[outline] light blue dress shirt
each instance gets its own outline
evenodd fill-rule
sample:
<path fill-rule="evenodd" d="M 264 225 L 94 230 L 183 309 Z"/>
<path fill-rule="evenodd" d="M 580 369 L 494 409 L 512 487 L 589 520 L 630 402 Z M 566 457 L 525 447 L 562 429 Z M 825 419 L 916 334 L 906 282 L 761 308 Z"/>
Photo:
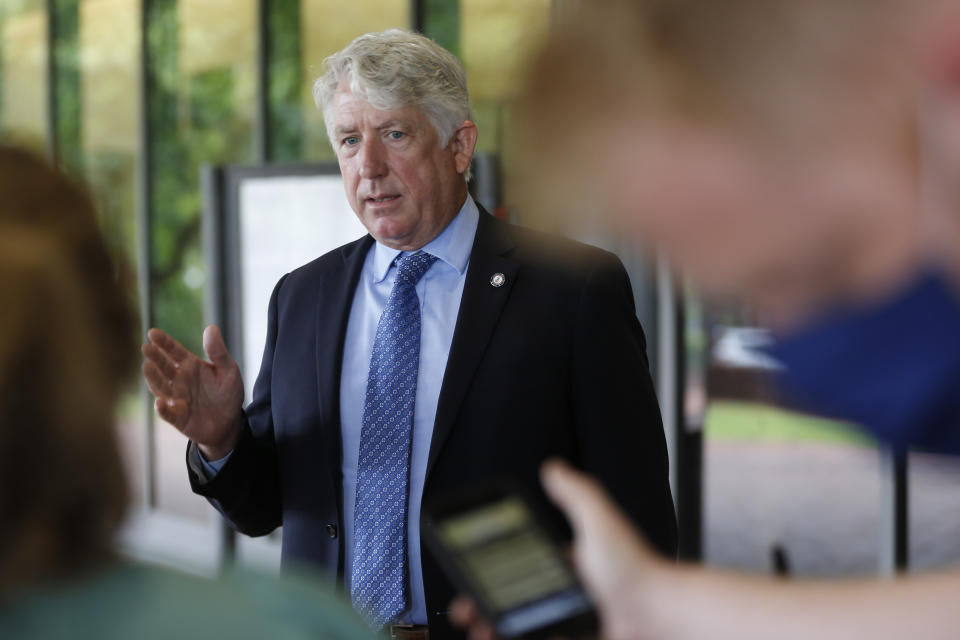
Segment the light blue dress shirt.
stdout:
<path fill-rule="evenodd" d="M 428 458 L 440 392 L 460 306 L 467 270 L 480 215 L 475 202 L 468 195 L 458 214 L 440 235 L 421 249 L 439 258 L 420 280 L 416 288 L 421 307 L 421 349 L 414 413 L 408 511 L 408 547 L 411 595 L 410 609 L 401 616 L 401 623 L 426 624 L 427 620 L 421 561 L 420 532 L 420 512 Z M 362 415 L 371 358 L 378 323 L 393 287 L 396 274 L 395 260 L 402 252 L 376 242 L 371 248 L 365 260 L 350 312 L 344 348 L 340 395 L 344 508 L 345 580 L 348 594 L 352 574 L 357 471 L 362 423 Z M 203 464 L 212 477 L 229 460 L 229 455 L 219 460 Z"/>
<path fill-rule="evenodd" d="M 416 290 L 421 306 L 421 351 L 414 412 L 408 512 L 408 547 L 411 595 L 410 610 L 401 617 L 403 622 L 422 625 L 427 623 L 421 562 L 420 535 L 420 511 L 428 457 L 441 387 L 460 306 L 468 264 L 478 224 L 479 212 L 473 200 L 468 196 L 459 213 L 444 231 L 421 249 L 439 258 L 417 284 Z M 362 414 L 372 352 L 378 323 L 393 287 L 396 274 L 394 262 L 401 252 L 376 242 L 366 257 L 351 309 L 345 342 L 340 395 L 343 452 L 342 463 L 344 510 L 345 574 L 348 592 L 352 572 L 357 471 L 362 423 Z"/>

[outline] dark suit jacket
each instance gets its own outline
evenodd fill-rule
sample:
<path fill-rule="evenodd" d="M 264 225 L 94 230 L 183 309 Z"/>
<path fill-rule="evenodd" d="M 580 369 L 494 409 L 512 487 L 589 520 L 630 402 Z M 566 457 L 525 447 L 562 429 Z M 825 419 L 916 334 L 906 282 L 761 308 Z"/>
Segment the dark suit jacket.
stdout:
<path fill-rule="evenodd" d="M 481 212 L 438 406 L 424 491 L 424 503 L 439 493 L 508 475 L 539 494 L 538 468 L 547 457 L 560 456 L 598 477 L 657 549 L 675 555 L 677 536 L 663 429 L 645 352 L 645 338 L 636 316 L 629 279 L 619 259 L 605 251 L 510 226 Z M 208 497 L 240 533 L 263 536 L 283 524 L 283 561 L 318 565 L 335 580 L 343 572 L 341 456 L 339 389 L 344 342 L 350 306 L 372 238 L 368 236 L 333 251 L 283 277 L 272 293 L 264 358 L 240 439 L 228 463 L 207 483 L 198 472 L 195 446 L 188 449 L 188 467 L 193 491 Z M 443 613 L 455 592 L 429 554 L 423 553 L 423 574 L 431 635 L 442 638 L 452 636 Z M 491 277 L 498 272 L 506 277 L 502 287 L 491 286 Z"/>

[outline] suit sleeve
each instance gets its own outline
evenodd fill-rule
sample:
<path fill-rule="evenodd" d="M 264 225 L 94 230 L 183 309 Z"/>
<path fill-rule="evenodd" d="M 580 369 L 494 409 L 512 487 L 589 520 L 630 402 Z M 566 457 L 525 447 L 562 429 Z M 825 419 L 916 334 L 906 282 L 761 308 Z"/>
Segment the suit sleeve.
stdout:
<path fill-rule="evenodd" d="M 229 459 L 215 476 L 209 477 L 202 472 L 197 446 L 191 442 L 187 450 L 187 465 L 191 487 L 195 493 L 205 496 L 238 531 L 253 536 L 268 534 L 281 524 L 281 494 L 271 406 L 271 385 L 273 361 L 278 329 L 278 300 L 285 277 L 275 286 L 269 302 L 267 337 L 260 371 L 254 388 L 252 401 L 242 412 L 243 425 L 240 437 Z"/>
<path fill-rule="evenodd" d="M 574 405 L 580 462 L 583 469 L 598 478 L 657 550 L 674 558 L 677 552 L 677 526 L 669 482 L 667 449 L 660 411 L 649 369 L 644 333 L 636 316 L 632 291 L 627 273 L 619 259 L 606 252 L 587 277 L 579 302 L 572 371 Z"/>

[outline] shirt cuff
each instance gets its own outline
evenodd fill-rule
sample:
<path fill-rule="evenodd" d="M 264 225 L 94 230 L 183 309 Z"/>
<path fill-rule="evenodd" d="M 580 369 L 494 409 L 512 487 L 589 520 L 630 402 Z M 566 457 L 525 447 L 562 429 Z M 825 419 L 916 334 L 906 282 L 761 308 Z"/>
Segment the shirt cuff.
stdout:
<path fill-rule="evenodd" d="M 197 454 L 203 468 L 207 476 L 207 479 L 211 479 L 216 476 L 232 455 L 232 451 L 225 456 L 215 461 L 207 461 L 197 446 Z"/>

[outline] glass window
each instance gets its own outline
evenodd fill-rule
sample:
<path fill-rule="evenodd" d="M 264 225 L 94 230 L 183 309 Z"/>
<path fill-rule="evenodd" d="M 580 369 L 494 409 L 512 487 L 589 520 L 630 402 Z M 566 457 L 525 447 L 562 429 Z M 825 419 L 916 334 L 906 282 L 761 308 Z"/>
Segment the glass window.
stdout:
<path fill-rule="evenodd" d="M 511 120 L 512 103 L 518 94 L 527 59 L 536 49 L 549 30 L 551 5 L 550 0 L 461 0 L 459 4 L 460 18 L 458 52 L 466 68 L 474 116 L 479 132 L 477 154 L 492 154 L 498 158 L 500 167 L 500 202 L 486 202 L 489 207 L 504 207 L 499 213 L 504 216 L 510 203 L 512 167 L 511 162 L 512 157 L 507 135 Z"/>
<path fill-rule="evenodd" d="M 334 161 L 335 157 L 328 139 L 322 115 L 313 102 L 312 85 L 321 72 L 323 59 L 345 46 L 356 37 L 365 33 L 393 28 L 410 29 L 410 1 L 403 0 L 301 0 L 301 30 L 302 46 L 300 103 L 303 115 L 303 158 L 315 161 Z"/>
<path fill-rule="evenodd" d="M 204 164 L 248 163 L 253 160 L 256 66 L 256 2 L 252 0 L 159 0 L 149 3 L 147 35 L 150 60 L 150 151 L 152 227 L 151 231 L 152 259 L 150 278 L 155 325 L 169 332 L 194 353 L 202 354 L 201 336 L 204 324 L 205 265 L 202 251 L 200 171 Z M 155 434 L 155 495 L 157 508 L 174 514 L 205 519 L 211 517 L 208 505 L 190 492 L 183 460 L 186 441 L 177 431 L 157 418 Z"/>
<path fill-rule="evenodd" d="M 287 0 L 275 4 L 270 15 L 271 58 L 270 97 L 270 159 L 280 161 L 334 161 L 335 157 L 328 142 L 322 116 L 314 105 L 311 88 L 322 67 L 323 59 L 363 33 L 391 28 L 410 28 L 410 2 L 404 0 L 301 0 L 297 3 Z M 424 32 L 459 56 L 466 67 L 475 115 L 480 132 L 477 153 L 502 153 L 504 128 L 509 119 L 509 103 L 517 93 L 524 60 L 549 29 L 550 0 L 489 1 L 465 0 L 458 2 L 427 0 L 424 4 Z"/>
<path fill-rule="evenodd" d="M 71 111 L 76 122 L 68 126 L 58 126 L 60 130 L 75 128 L 79 152 L 78 163 L 96 201 L 103 231 L 112 250 L 124 258 L 133 270 L 136 266 L 136 184 L 139 110 L 138 91 L 140 60 L 140 2 L 136 0 L 81 0 L 77 8 L 76 34 L 64 33 L 65 39 L 76 45 L 72 69 L 61 69 L 60 74 L 74 72 L 78 79 L 74 93 L 62 91 L 57 100 L 77 107 Z M 146 494 L 145 411 L 141 396 L 134 390 L 120 404 L 118 425 L 120 440 L 131 484 L 131 494 L 136 504 L 142 505 Z M 140 345 L 130 345 L 130 349 L 138 349 Z"/>
<path fill-rule="evenodd" d="M 312 85 L 321 72 L 323 59 L 346 45 L 354 38 L 364 33 L 392 28 L 410 28 L 410 2 L 405 0 L 279 0 L 272 4 L 268 21 L 269 43 L 269 131 L 268 160 L 282 162 L 309 161 L 334 161 L 335 157 L 328 141 L 322 116 L 313 102 Z"/>
<path fill-rule="evenodd" d="M 47 47 L 48 17 L 44 0 L 5 0 L 0 6 L 0 134 L 4 139 L 42 151 L 46 149 L 47 142 L 48 98 L 47 68 L 48 62 Z"/>
<path fill-rule="evenodd" d="M 687 331 L 688 362 L 703 362 L 702 375 L 688 375 L 687 414 L 703 414 L 704 562 L 757 573 L 784 572 L 797 576 L 869 575 L 879 570 L 882 520 L 882 467 L 876 444 L 854 427 L 797 412 L 781 403 L 770 380 L 774 364 L 761 351 L 768 338 L 764 332 L 744 322 L 743 315 L 709 310 L 689 315 L 700 318 L 699 332 Z"/>
<path fill-rule="evenodd" d="M 503 123 L 509 116 L 510 103 L 518 94 L 526 60 L 547 34 L 550 22 L 550 0 L 460 0 L 460 35 L 458 52 L 466 68 L 474 113 L 480 132 L 478 152 L 497 152 L 503 148 Z"/>

